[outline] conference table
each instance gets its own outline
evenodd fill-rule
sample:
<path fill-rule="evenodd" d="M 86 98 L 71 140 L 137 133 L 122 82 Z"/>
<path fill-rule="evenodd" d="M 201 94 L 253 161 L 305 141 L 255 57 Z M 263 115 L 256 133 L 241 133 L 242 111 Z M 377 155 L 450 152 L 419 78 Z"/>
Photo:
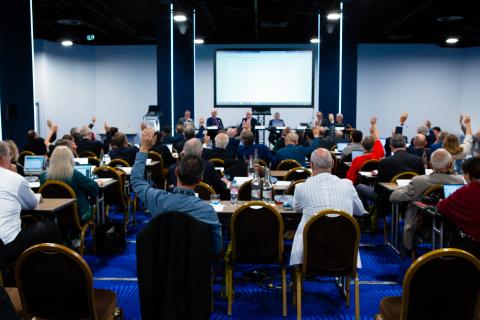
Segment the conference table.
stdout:
<path fill-rule="evenodd" d="M 216 205 L 211 204 L 209 200 L 204 200 L 207 202 L 212 205 L 212 206 L 218 214 L 229 217 L 239 208 L 250 201 L 238 201 L 237 204 L 233 204 L 228 200 L 220 201 L 220 204 Z M 286 208 L 282 205 L 275 204 L 271 204 L 271 207 L 275 208 L 282 216 L 297 217 L 301 217 L 301 213 L 297 213 L 293 208 Z"/>
<path fill-rule="evenodd" d="M 66 198 L 43 198 L 34 209 L 22 209 L 21 216 L 37 216 L 41 215 L 49 220 L 57 221 L 57 217 L 55 213 L 63 209 L 73 205 L 76 201 L 76 199 Z"/>
<path fill-rule="evenodd" d="M 432 250 L 438 249 L 444 247 L 444 221 L 443 216 L 436 208 L 436 206 L 426 204 L 420 201 L 416 201 L 412 203 L 415 207 L 419 209 L 422 214 L 426 214 L 432 218 Z M 438 234 L 438 239 L 436 238 Z"/>

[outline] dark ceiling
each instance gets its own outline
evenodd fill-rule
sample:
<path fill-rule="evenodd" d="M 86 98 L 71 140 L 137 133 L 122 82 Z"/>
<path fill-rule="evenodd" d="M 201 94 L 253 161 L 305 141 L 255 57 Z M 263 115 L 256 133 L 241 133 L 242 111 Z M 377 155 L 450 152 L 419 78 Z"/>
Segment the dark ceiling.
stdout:
<path fill-rule="evenodd" d="M 447 36 L 454 35 L 461 39 L 457 47 L 480 46 L 480 0 L 344 0 L 344 22 L 351 22 L 358 35 L 359 43 L 436 43 L 443 46 Z M 195 8 L 197 15 L 197 34 L 208 43 L 306 43 L 316 34 L 318 11 L 324 16 L 329 12 L 339 8 L 339 0 L 217 0 L 211 1 L 189 0 L 178 0 L 173 2 L 177 11 L 190 12 Z M 56 41 L 68 38 L 80 44 L 147 44 L 155 42 L 155 32 L 158 21 L 168 18 L 169 0 L 35 0 L 34 5 L 34 37 Z M 328 22 L 323 16 L 321 28 L 323 33 L 337 27 L 338 22 Z M 63 19 L 77 19 L 80 25 L 70 26 L 57 23 Z M 86 41 L 86 35 L 95 34 L 95 41 Z"/>

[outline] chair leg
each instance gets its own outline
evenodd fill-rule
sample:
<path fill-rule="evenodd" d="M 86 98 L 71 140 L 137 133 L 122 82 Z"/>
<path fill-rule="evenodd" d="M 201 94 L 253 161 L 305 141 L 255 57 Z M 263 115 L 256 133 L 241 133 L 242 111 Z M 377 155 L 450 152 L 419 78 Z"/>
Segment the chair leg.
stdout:
<path fill-rule="evenodd" d="M 286 272 L 286 268 L 284 265 L 282 268 L 282 313 L 283 317 L 286 317 L 287 315 L 287 295 Z"/>
<path fill-rule="evenodd" d="M 385 216 L 383 223 L 384 239 L 384 243 L 386 244 L 388 243 L 388 239 L 386 238 L 388 238 L 387 231 L 388 227 L 387 229 L 387 223 L 386 218 Z"/>
<path fill-rule="evenodd" d="M 230 316 L 232 315 L 232 305 L 233 285 L 233 266 L 228 266 L 227 272 L 228 282 L 227 295 L 228 303 L 228 307 L 227 311 L 229 317 Z"/>
<path fill-rule="evenodd" d="M 214 310 L 214 288 L 213 290 L 214 282 L 214 278 L 215 274 L 214 269 L 215 268 L 211 267 L 211 277 L 210 281 L 211 291 L 211 312 L 215 311 Z"/>
<path fill-rule="evenodd" d="M 84 255 L 85 245 L 85 237 L 86 229 L 85 229 L 81 231 L 80 236 L 80 243 L 79 252 L 80 256 L 82 256 Z"/>
<path fill-rule="evenodd" d="M 359 320 L 360 318 L 360 305 L 359 288 L 359 284 L 358 273 L 356 273 L 354 283 L 355 281 L 355 316 L 356 320 Z"/>
<path fill-rule="evenodd" d="M 346 303 L 346 307 L 349 308 L 350 306 L 350 275 L 347 275 L 345 280 L 344 287 L 345 285 L 344 289 L 346 294 L 345 293 Z"/>
<path fill-rule="evenodd" d="M 301 283 L 302 279 L 302 275 L 300 270 L 298 266 L 296 272 L 296 292 L 297 316 L 297 320 L 301 320 L 302 317 L 301 312 L 301 301 L 302 287 Z"/>
<path fill-rule="evenodd" d="M 93 253 L 96 254 L 97 245 L 96 240 L 96 228 L 95 221 L 91 221 L 94 222 L 91 225 L 93 246 Z"/>

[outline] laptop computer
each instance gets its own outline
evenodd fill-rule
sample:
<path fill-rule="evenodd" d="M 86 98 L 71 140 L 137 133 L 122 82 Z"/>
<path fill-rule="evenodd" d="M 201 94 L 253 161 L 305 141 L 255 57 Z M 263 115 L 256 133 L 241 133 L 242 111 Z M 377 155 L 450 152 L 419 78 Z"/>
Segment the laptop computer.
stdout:
<path fill-rule="evenodd" d="M 87 165 L 89 160 L 88 158 L 74 158 L 74 162 L 79 165 Z"/>
<path fill-rule="evenodd" d="M 90 179 L 92 175 L 92 166 L 90 165 L 77 165 L 73 168 L 77 171 L 78 171 L 88 178 Z"/>
<path fill-rule="evenodd" d="M 457 190 L 464 186 L 463 184 L 446 184 L 443 186 L 444 196 L 446 198 L 447 198 Z"/>
<path fill-rule="evenodd" d="M 44 171 L 46 166 L 45 160 L 45 156 L 26 156 L 24 160 L 24 171 L 25 175 L 38 175 Z"/>
<path fill-rule="evenodd" d="M 364 154 L 364 151 L 352 151 L 352 161 L 357 157 Z"/>
<path fill-rule="evenodd" d="M 343 151 L 348 144 L 349 143 L 337 143 L 337 150 L 339 153 L 343 152 Z"/>

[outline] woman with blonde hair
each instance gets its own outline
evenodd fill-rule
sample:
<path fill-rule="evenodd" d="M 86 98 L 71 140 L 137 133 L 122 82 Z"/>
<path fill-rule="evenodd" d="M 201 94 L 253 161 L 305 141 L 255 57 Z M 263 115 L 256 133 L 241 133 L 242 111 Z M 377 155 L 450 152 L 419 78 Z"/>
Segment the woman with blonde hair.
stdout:
<path fill-rule="evenodd" d="M 19 155 L 19 151 L 17 146 L 15 142 L 12 140 L 6 140 L 3 142 L 7 143 L 8 147 L 9 147 L 11 160 L 10 170 L 17 172 L 17 168 L 16 164 L 18 160 Z"/>
<path fill-rule="evenodd" d="M 53 180 L 57 180 L 62 181 L 69 185 L 75 193 L 77 198 L 77 204 L 79 217 L 82 224 L 91 218 L 93 211 L 88 199 L 94 199 L 97 197 L 99 188 L 97 183 L 95 181 L 88 178 L 78 171 L 74 170 L 74 157 L 72 151 L 66 146 L 57 146 L 54 150 L 50 159 L 48 170 L 40 175 L 40 181 L 43 185 L 46 181 Z"/>
<path fill-rule="evenodd" d="M 470 116 L 466 115 L 464 119 L 465 129 L 465 136 L 464 141 L 461 145 L 457 136 L 453 134 L 448 134 L 444 137 L 442 147 L 449 152 L 452 156 L 454 160 L 461 160 L 466 159 L 467 155 L 471 154 L 472 145 L 473 141 L 472 133 L 471 122 Z"/>

